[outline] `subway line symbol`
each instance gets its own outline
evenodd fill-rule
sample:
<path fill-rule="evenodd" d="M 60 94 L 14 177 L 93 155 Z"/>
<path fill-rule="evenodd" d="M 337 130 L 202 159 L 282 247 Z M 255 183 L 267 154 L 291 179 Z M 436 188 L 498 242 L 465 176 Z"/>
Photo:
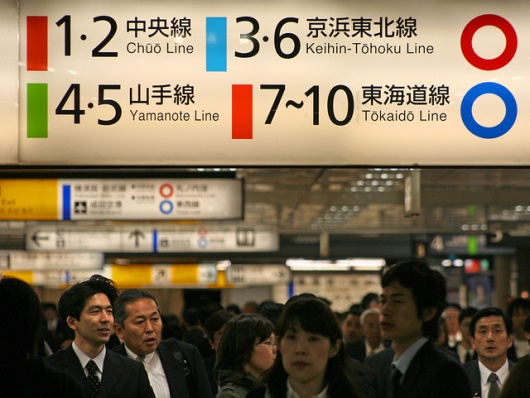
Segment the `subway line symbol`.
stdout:
<path fill-rule="evenodd" d="M 48 17 L 44 16 L 28 16 L 26 21 L 27 29 L 27 40 L 26 47 L 27 51 L 26 58 L 26 67 L 27 71 L 48 71 Z M 27 138 L 48 138 L 48 84 L 44 83 L 28 83 L 26 87 L 27 97 Z"/>
<path fill-rule="evenodd" d="M 28 16 L 27 19 L 27 71 L 48 71 L 48 17 L 44 16 Z"/>

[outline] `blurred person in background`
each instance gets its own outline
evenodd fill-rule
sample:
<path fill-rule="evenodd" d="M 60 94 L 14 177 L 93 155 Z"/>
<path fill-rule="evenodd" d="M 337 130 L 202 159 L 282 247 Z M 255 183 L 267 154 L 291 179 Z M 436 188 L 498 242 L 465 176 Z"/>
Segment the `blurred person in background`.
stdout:
<path fill-rule="evenodd" d="M 82 397 L 83 391 L 73 378 L 67 375 L 45 367 L 43 359 L 35 356 L 35 351 L 38 333 L 44 319 L 38 297 L 32 287 L 20 279 L 5 277 L 0 280 L 0 316 L 4 320 L 0 332 L 0 355 L 2 359 L 0 363 L 0 396 L 18 398 L 61 398 Z"/>
<path fill-rule="evenodd" d="M 342 313 L 340 323 L 341 329 L 344 342 L 352 342 L 358 340 L 363 336 L 361 326 L 360 318 L 362 310 L 360 305 L 355 304 L 350 307 L 349 311 Z"/>
<path fill-rule="evenodd" d="M 345 343 L 345 350 L 348 356 L 357 360 L 363 363 L 366 357 L 375 354 L 384 350 L 386 346 L 382 340 L 379 317 L 379 309 L 369 308 L 361 314 L 360 320 L 363 337 L 357 341 Z"/>
<path fill-rule="evenodd" d="M 258 303 L 252 300 L 245 303 L 242 308 L 242 313 L 249 313 L 253 314 L 257 313 L 258 309 Z"/>
<path fill-rule="evenodd" d="M 470 341 L 470 332 L 469 328 L 472 317 L 478 312 L 478 309 L 474 307 L 468 307 L 461 310 L 459 314 L 459 325 L 460 331 L 462 335 L 462 340 L 453 347 L 451 349 L 456 352 L 458 356 L 461 363 L 465 363 L 475 359 L 477 359 L 477 354 Z"/>
<path fill-rule="evenodd" d="M 462 336 L 459 327 L 458 317 L 461 310 L 460 305 L 453 303 L 447 306 L 442 313 L 442 316 L 445 320 L 448 336 L 448 343 L 450 347 L 454 347 L 457 343 L 462 340 Z"/>
<path fill-rule="evenodd" d="M 244 398 L 248 392 L 262 384 L 262 378 L 264 374 L 273 365 L 277 351 L 275 340 L 274 325 L 266 318 L 257 314 L 243 314 L 231 318 L 222 336 L 217 352 L 217 363 L 215 367 L 219 388 L 216 398 Z"/>
<path fill-rule="evenodd" d="M 217 357 L 220 343 L 228 322 L 237 315 L 231 312 L 221 309 L 209 316 L 205 322 L 205 328 L 206 336 L 214 354 L 209 357 L 203 359 L 204 365 L 207 373 L 213 397 L 218 393 L 218 382 L 214 372 L 214 368 L 217 361 Z"/>
<path fill-rule="evenodd" d="M 53 352 L 57 352 L 65 341 L 70 340 L 69 331 L 67 326 L 59 317 L 57 306 L 54 302 L 44 302 L 41 304 L 45 320 L 43 331 L 44 331 L 43 335 L 45 340 Z"/>
<path fill-rule="evenodd" d="M 524 326 L 526 319 L 530 314 L 530 301 L 522 298 L 516 298 L 508 305 L 507 312 L 508 315 L 511 319 L 513 324 L 514 338 L 513 344 L 508 351 L 508 359 L 515 361 L 528 355 L 530 351 L 530 347 L 526 338 Z"/>

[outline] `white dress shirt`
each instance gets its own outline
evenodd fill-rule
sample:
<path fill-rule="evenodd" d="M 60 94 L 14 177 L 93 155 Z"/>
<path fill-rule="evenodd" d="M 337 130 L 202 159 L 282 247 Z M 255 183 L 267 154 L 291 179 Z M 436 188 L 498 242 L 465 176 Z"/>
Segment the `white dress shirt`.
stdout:
<path fill-rule="evenodd" d="M 106 348 L 104 345 L 102 350 L 95 358 L 91 358 L 87 355 L 73 342 L 72 347 L 80 362 L 83 368 L 84 373 L 88 378 L 88 371 L 86 368 L 87 363 L 92 360 L 96 363 L 97 367 L 96 375 L 101 382 L 105 356 L 106 354 Z"/>
<path fill-rule="evenodd" d="M 146 355 L 143 362 L 149 378 L 150 384 L 154 392 L 156 398 L 170 398 L 170 394 L 168 382 L 162 364 L 161 360 L 159 356 L 158 351 L 155 350 L 153 353 Z M 138 356 L 126 347 L 125 348 L 128 357 L 136 360 Z"/>
<path fill-rule="evenodd" d="M 481 391 L 482 397 L 487 397 L 490 389 L 490 385 L 488 381 L 488 377 L 489 377 L 491 373 L 495 373 L 497 375 L 498 379 L 497 383 L 502 391 L 502 387 L 509 373 L 509 364 L 507 359 L 506 362 L 495 372 L 493 372 L 487 368 L 479 361 L 478 362 L 480 374 L 481 382 Z"/>

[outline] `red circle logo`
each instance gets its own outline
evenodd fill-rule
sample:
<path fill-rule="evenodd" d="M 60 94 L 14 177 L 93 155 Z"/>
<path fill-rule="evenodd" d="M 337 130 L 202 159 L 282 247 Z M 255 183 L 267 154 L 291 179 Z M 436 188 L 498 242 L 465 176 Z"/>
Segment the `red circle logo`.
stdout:
<path fill-rule="evenodd" d="M 496 70 L 502 68 L 510 62 L 516 53 L 518 44 L 516 32 L 512 25 L 505 19 L 497 15 L 491 14 L 486 14 L 477 17 L 470 21 L 463 30 L 461 37 L 461 49 L 464 56 L 469 63 L 479 69 L 484 70 Z M 472 46 L 472 40 L 475 33 L 484 26 L 494 26 L 501 30 L 505 37 L 506 41 L 506 45 L 504 50 L 498 57 L 491 59 L 486 59 L 477 55 Z"/>
<path fill-rule="evenodd" d="M 160 195 L 165 198 L 169 198 L 173 195 L 174 191 L 173 187 L 171 184 L 165 183 L 160 186 L 159 191 Z"/>

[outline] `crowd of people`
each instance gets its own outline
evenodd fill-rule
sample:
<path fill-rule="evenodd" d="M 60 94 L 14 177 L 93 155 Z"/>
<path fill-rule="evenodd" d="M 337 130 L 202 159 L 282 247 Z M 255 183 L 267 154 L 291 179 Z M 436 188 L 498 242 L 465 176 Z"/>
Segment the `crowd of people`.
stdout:
<path fill-rule="evenodd" d="M 199 307 L 184 308 L 181 324 L 176 316 L 163 315 L 156 297 L 145 289 L 118 290 L 113 281 L 98 274 L 64 289 L 58 303 L 41 303 L 32 287 L 19 279 L 7 277 L 0 279 L 0 314 L 6 321 L 0 332 L 0 352 L 6 360 L 1 363 L 0 397 L 70 397 L 93 398 L 133 397 L 180 398 L 402 398 L 426 397 L 439 398 L 506 398 L 530 396 L 530 383 L 526 375 L 530 367 L 530 301 L 522 298 L 513 299 L 505 310 L 493 307 L 477 308 L 448 304 L 445 277 L 422 261 L 410 260 L 391 265 L 381 276 L 381 294 L 370 293 L 343 313 L 334 312 L 329 300 L 307 293 L 292 296 L 285 304 L 268 301 L 261 303 L 249 302 L 241 308 L 234 304 L 224 308 L 218 303 L 205 303 Z"/>

